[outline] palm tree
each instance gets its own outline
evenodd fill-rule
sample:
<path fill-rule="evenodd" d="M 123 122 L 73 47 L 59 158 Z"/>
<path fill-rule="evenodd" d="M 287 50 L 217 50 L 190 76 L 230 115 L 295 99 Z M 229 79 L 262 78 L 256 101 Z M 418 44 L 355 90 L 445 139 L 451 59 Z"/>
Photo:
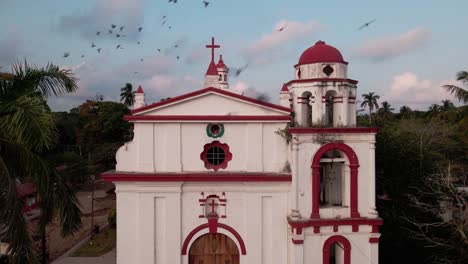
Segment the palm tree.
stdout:
<path fill-rule="evenodd" d="M 39 221 L 39 227 L 41 234 L 45 234 L 45 227 L 56 213 L 61 219 L 63 235 L 71 234 L 79 228 L 81 224 L 77 198 L 54 169 L 49 168 L 40 156 L 41 152 L 48 149 L 57 141 L 58 137 L 54 124 L 52 114 L 45 102 L 48 96 L 66 94 L 77 90 L 76 80 L 69 70 L 61 70 L 56 66 L 50 64 L 43 68 L 38 68 L 25 63 L 14 63 L 11 73 L 0 74 L 0 241 L 6 241 L 9 246 L 9 252 L 13 263 L 31 263 L 35 261 L 27 225 L 22 212 L 22 204 L 18 197 L 16 189 L 16 180 L 28 176 L 38 189 L 38 194 L 41 198 L 40 205 L 41 213 Z"/>
<path fill-rule="evenodd" d="M 128 83 L 126 83 L 125 87 L 121 88 L 121 92 L 120 97 L 122 98 L 119 100 L 129 107 L 133 105 L 135 101 L 135 91 L 133 91 L 132 84 Z"/>
<path fill-rule="evenodd" d="M 365 107 L 368 106 L 369 108 L 369 123 L 372 124 L 372 120 L 371 117 L 374 106 L 377 110 L 379 107 L 377 100 L 381 97 L 378 95 L 374 95 L 374 92 L 370 92 L 367 94 L 362 94 L 362 96 L 364 100 L 361 104 L 361 107 Z"/>
<path fill-rule="evenodd" d="M 449 92 L 459 99 L 459 101 L 463 101 L 464 103 L 468 103 L 468 91 L 460 87 L 453 85 L 444 85 L 443 87 Z M 461 71 L 457 73 L 457 81 L 460 81 L 465 84 L 468 84 L 468 72 L 466 71 Z"/>
<path fill-rule="evenodd" d="M 434 116 L 438 114 L 441 110 L 442 109 L 440 105 L 436 104 L 433 104 L 429 106 L 428 111 L 429 116 Z"/>
<path fill-rule="evenodd" d="M 412 112 L 412 109 L 410 107 L 406 106 L 402 106 L 399 111 L 402 118 L 409 116 Z"/>
<path fill-rule="evenodd" d="M 443 100 L 441 101 L 442 103 L 441 109 L 442 111 L 446 111 L 455 107 L 453 103 L 450 100 L 446 99 L 448 100 Z"/>
<path fill-rule="evenodd" d="M 391 107 L 391 105 L 386 101 L 385 101 L 381 103 L 381 107 L 378 111 L 379 114 L 385 119 L 390 119 L 393 114 L 392 111 L 395 109 Z"/>

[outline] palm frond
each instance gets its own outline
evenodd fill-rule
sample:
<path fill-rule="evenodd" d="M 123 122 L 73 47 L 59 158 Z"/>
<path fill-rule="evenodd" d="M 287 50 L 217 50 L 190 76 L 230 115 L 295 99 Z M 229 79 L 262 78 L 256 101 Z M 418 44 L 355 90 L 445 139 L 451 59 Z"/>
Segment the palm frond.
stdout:
<path fill-rule="evenodd" d="M 16 184 L 15 180 L 9 172 L 9 169 L 0 156 L 0 237 L 0 241 L 5 241 L 8 245 L 8 251 L 14 263 L 33 263 L 35 258 L 33 253 L 31 240 L 29 236 L 28 230 L 22 210 L 22 204 L 18 198 L 18 194 L 16 190 Z"/>
<path fill-rule="evenodd" d="M 12 140 L 16 142 L 38 151 L 45 147 L 50 147 L 57 138 L 58 136 L 55 130 L 53 120 L 53 115 L 47 108 L 42 98 L 30 94 L 26 94 L 13 101 L 7 102 L 0 105 L 0 113 L 12 113 L 7 115 L 0 115 L 0 133 Z"/>
<path fill-rule="evenodd" d="M 76 83 L 76 79 L 71 71 L 67 69 L 60 69 L 59 67 L 49 63 L 45 68 L 38 68 L 29 64 L 25 61 L 23 64 L 18 62 L 13 65 L 13 78 L 9 80 L 13 83 L 13 87 L 16 92 L 39 92 L 42 96 L 47 97 L 53 95 L 57 96 L 76 91 L 78 87 Z"/>
<path fill-rule="evenodd" d="M 462 102 L 467 103 L 468 101 L 468 91 L 460 87 L 453 85 L 444 85 L 443 87 L 451 94 L 458 98 L 459 100 L 460 101 L 464 101 Z"/>
<path fill-rule="evenodd" d="M 468 72 L 466 71 L 461 71 L 457 73 L 457 81 L 460 81 L 464 83 L 468 83 Z"/>

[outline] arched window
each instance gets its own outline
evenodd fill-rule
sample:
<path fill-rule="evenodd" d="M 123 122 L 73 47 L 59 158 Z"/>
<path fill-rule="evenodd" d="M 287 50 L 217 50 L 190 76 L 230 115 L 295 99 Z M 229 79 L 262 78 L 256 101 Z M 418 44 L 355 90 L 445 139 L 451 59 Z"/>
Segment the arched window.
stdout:
<path fill-rule="evenodd" d="M 311 100 L 312 94 L 309 92 L 304 92 L 300 98 L 302 99 L 299 101 L 301 104 L 301 112 L 302 126 L 307 127 L 311 127 L 312 125 L 312 109 Z"/>
<path fill-rule="evenodd" d="M 334 103 L 334 98 L 335 98 L 337 94 L 335 91 L 331 90 L 329 91 L 327 91 L 327 93 L 325 95 L 326 100 L 325 101 L 326 105 L 325 110 L 325 116 L 326 120 L 325 124 L 329 126 L 333 126 L 336 113 Z"/>
<path fill-rule="evenodd" d="M 344 186 L 344 168 L 345 160 L 344 156 L 339 150 L 334 149 L 328 151 L 321 157 L 320 162 L 320 186 L 319 203 L 321 207 L 340 206 L 349 205 L 348 202 L 343 203 L 345 200 L 343 196 L 344 192 L 343 190 Z"/>
<path fill-rule="evenodd" d="M 341 180 L 342 190 L 348 190 L 345 199 L 341 198 L 346 206 L 349 200 L 349 207 L 350 213 L 349 217 L 354 218 L 359 218 L 360 216 L 358 209 L 358 173 L 359 163 L 357 155 L 351 147 L 343 143 L 334 142 L 323 145 L 314 155 L 312 162 L 312 211 L 311 218 L 320 218 L 319 210 L 321 198 L 321 188 L 320 184 L 321 180 L 321 175 L 325 175 L 326 166 L 323 172 L 321 172 L 322 164 L 332 160 L 336 161 L 340 161 L 344 164 L 339 164 L 342 168 L 346 166 L 346 172 L 349 167 L 349 173 L 341 172 Z M 349 186 L 349 188 L 344 189 L 342 185 Z M 343 184 L 343 180 L 348 181 L 348 184 Z M 327 198 L 326 193 L 323 197 Z M 343 198 L 344 191 L 341 194 Z M 327 191 L 324 186 L 323 190 Z M 330 156 L 334 158 L 326 158 Z M 333 166 L 338 165 L 338 162 Z M 334 157 L 339 155 L 341 157 Z M 321 182 L 324 184 L 325 180 Z"/>
<path fill-rule="evenodd" d="M 334 264 L 338 263 L 349 264 L 351 263 L 351 245 L 349 241 L 345 237 L 338 235 L 334 235 L 336 236 L 332 236 L 325 241 L 323 248 L 323 264 Z"/>

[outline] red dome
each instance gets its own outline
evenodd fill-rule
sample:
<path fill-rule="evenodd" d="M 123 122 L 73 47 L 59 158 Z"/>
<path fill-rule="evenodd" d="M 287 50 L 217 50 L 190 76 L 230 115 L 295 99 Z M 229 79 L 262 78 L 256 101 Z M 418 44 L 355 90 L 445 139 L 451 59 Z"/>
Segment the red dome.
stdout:
<path fill-rule="evenodd" d="M 323 41 L 318 41 L 317 43 L 303 52 L 301 56 L 297 65 L 325 62 L 331 62 L 348 64 L 348 62 L 344 61 L 343 57 L 339 50 L 334 47 L 328 45 Z"/>

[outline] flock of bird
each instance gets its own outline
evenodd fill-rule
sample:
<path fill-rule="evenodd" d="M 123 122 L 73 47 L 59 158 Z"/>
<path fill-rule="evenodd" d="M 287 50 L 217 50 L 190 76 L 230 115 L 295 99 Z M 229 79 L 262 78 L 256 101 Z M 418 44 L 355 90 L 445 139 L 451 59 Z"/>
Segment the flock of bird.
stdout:
<path fill-rule="evenodd" d="M 130 31 L 126 31 L 126 25 L 121 25 L 111 24 L 110 27 L 105 30 L 96 31 L 96 36 L 113 35 L 115 34 L 115 38 L 119 39 L 127 37 L 127 34 L 131 33 Z M 249 64 L 248 63 L 238 68 L 232 68 L 232 72 L 235 77 L 238 77 L 242 72 L 246 70 Z M 161 26 L 166 26 L 170 31 L 172 28 L 172 26 L 167 24 L 167 16 L 163 14 L 161 21 Z M 365 28 L 370 26 L 377 19 L 374 19 L 361 25 L 357 30 L 361 30 Z M 96 45 L 94 41 L 90 45 L 90 47 L 96 50 L 99 55 L 103 50 L 103 48 Z M 287 22 L 285 24 L 275 29 L 277 32 L 281 32 L 287 28 L 288 25 Z M 166 51 L 169 49 L 177 49 L 181 43 L 176 42 L 169 47 L 165 49 Z M 122 50 L 124 49 L 123 45 L 119 43 L 115 47 L 116 50 Z M 63 52 L 63 58 L 67 58 L 71 56 L 70 52 Z M 140 26 L 135 29 L 138 33 L 142 33 L 144 27 Z M 205 0 L 202 1 L 205 8 L 211 3 Z M 169 3 L 177 4 L 178 0 L 168 0 Z M 157 47 L 156 52 L 161 53 L 162 49 Z M 180 55 L 176 55 L 175 58 L 180 61 Z M 142 43 L 140 41 L 136 41 L 137 46 Z M 81 54 L 80 58 L 85 58 L 85 54 Z M 142 57 L 140 60 L 142 63 L 144 60 Z M 135 75 L 139 72 L 134 72 Z"/>

